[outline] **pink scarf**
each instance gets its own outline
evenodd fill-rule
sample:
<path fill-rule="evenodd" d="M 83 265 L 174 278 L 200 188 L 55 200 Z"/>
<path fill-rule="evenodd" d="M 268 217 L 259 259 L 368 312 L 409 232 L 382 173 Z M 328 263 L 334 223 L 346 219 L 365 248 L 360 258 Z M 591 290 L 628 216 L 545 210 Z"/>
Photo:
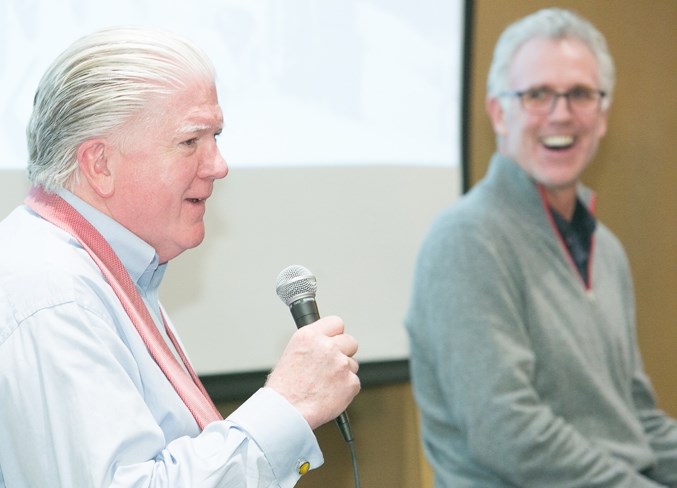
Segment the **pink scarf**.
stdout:
<path fill-rule="evenodd" d="M 174 335 L 162 317 L 166 332 L 172 342 L 185 366 L 185 371 L 170 350 L 153 321 L 145 304 L 131 278 L 120 260 L 106 240 L 87 220 L 62 198 L 55 194 L 48 193 L 39 187 L 32 187 L 24 203 L 43 218 L 67 232 L 77 239 L 98 266 L 114 291 L 151 355 L 172 385 L 195 419 L 201 429 L 211 422 L 222 419 L 201 382 L 191 366 Z"/>

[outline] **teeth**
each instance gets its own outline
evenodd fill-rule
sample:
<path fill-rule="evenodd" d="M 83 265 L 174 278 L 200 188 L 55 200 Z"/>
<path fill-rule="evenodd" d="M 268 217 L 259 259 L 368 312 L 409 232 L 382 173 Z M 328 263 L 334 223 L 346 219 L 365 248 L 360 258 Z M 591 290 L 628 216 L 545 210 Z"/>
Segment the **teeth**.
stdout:
<path fill-rule="evenodd" d="M 545 146 L 555 148 L 568 146 L 574 143 L 574 136 L 561 136 L 553 136 L 543 137 L 542 141 Z"/>

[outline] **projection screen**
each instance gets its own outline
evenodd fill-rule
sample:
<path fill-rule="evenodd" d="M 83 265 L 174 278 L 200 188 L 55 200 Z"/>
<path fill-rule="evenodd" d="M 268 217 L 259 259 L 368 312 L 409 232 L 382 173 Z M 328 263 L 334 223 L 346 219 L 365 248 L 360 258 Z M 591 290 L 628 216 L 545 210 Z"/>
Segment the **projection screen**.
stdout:
<path fill-rule="evenodd" d="M 319 312 L 340 315 L 361 345 L 357 357 L 363 363 L 407 360 L 408 346 L 403 326 L 416 251 L 434 215 L 460 195 L 463 180 L 461 163 L 464 2 L 431 0 L 232 0 L 190 1 L 126 0 L 87 2 L 38 0 L 34 2 L 3 2 L 0 36 L 0 107 L 3 113 L 0 131 L 0 218 L 20 203 L 27 189 L 25 131 L 37 82 L 49 63 L 73 40 L 95 29 L 113 25 L 145 25 L 173 30 L 187 35 L 207 51 L 217 67 L 219 97 L 226 123 L 218 144 L 231 169 L 226 179 L 217 183 L 207 207 L 207 235 L 203 244 L 171 261 L 160 295 L 199 374 L 214 375 L 269 370 L 295 329 L 288 310 L 274 292 L 277 273 L 290 264 L 306 265 L 317 277 Z"/>

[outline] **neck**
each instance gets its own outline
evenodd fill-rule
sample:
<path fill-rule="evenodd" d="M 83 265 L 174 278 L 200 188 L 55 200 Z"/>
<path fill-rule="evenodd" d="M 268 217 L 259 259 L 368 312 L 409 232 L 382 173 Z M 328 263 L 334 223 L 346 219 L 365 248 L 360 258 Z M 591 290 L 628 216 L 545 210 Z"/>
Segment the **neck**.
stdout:
<path fill-rule="evenodd" d="M 576 204 L 576 187 L 574 186 L 563 188 L 553 188 L 543 187 L 546 199 L 549 205 L 568 221 L 572 219 Z"/>
<path fill-rule="evenodd" d="M 67 189 L 76 196 L 91 206 L 110 217 L 113 218 L 108 209 L 106 204 L 106 200 L 95 191 L 85 180 L 85 182 L 81 182 Z"/>

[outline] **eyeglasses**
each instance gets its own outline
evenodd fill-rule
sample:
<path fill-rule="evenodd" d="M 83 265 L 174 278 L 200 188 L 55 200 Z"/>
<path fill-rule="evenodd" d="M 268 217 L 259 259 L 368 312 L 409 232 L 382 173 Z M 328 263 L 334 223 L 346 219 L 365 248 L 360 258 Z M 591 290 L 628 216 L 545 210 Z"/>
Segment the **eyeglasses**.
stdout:
<path fill-rule="evenodd" d="M 564 97 L 570 110 L 582 114 L 588 114 L 598 110 L 600 106 L 600 102 L 607 94 L 603 91 L 585 87 L 577 87 L 565 92 L 561 93 L 549 88 L 542 87 L 519 91 L 502 93 L 500 96 L 506 96 L 519 97 L 522 107 L 530 113 L 543 115 L 551 113 L 553 111 L 559 97 Z"/>

